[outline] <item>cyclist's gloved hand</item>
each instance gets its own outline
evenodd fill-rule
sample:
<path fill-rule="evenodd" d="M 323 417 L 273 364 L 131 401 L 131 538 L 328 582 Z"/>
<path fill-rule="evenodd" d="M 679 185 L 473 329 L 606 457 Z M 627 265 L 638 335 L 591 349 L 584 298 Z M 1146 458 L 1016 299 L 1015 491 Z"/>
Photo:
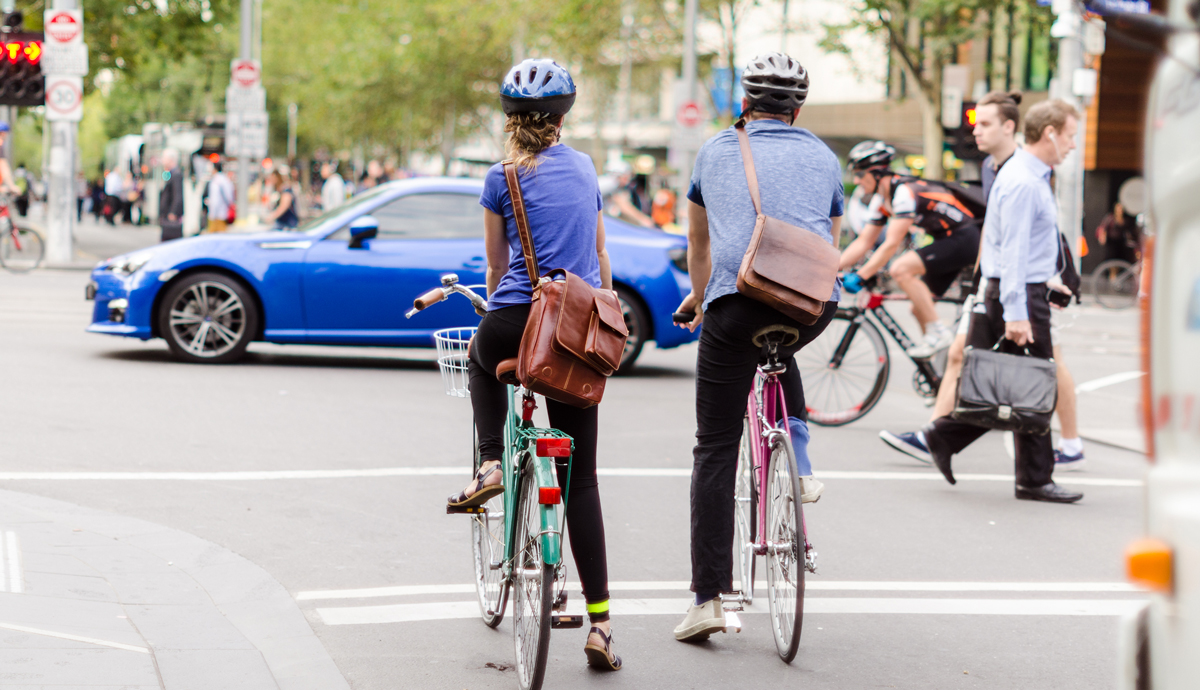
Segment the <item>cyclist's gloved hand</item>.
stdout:
<path fill-rule="evenodd" d="M 852 294 L 857 293 L 863 289 L 863 279 L 856 273 L 852 272 L 844 275 L 842 281 L 844 290 Z"/>

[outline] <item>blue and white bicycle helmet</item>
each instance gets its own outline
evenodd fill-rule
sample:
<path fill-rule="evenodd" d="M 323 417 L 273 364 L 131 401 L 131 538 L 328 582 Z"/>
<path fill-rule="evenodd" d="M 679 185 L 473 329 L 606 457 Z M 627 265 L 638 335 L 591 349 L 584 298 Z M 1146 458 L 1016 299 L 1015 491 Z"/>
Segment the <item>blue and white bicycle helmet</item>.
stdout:
<path fill-rule="evenodd" d="M 10 131 L 10 126 L 8 122 L 0 120 L 0 133 L 5 133 Z"/>
<path fill-rule="evenodd" d="M 500 96 L 503 112 L 507 115 L 529 112 L 545 113 L 551 115 L 564 115 L 571 109 L 576 98 L 576 89 L 573 79 L 567 70 L 550 59 L 527 59 L 510 69 L 502 84 Z"/>

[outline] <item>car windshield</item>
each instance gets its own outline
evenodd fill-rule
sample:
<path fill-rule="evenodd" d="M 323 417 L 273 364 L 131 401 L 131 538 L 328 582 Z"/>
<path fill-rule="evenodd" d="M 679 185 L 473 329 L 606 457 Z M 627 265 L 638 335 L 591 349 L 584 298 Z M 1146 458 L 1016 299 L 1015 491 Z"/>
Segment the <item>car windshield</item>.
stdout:
<path fill-rule="evenodd" d="M 355 216 L 360 214 L 353 210 L 370 204 L 379 196 L 385 192 L 386 188 L 381 186 L 353 197 L 346 203 L 331 210 L 323 213 L 303 223 L 296 230 L 300 232 L 311 232 L 319 228 L 327 219 L 346 213 L 350 213 Z"/>

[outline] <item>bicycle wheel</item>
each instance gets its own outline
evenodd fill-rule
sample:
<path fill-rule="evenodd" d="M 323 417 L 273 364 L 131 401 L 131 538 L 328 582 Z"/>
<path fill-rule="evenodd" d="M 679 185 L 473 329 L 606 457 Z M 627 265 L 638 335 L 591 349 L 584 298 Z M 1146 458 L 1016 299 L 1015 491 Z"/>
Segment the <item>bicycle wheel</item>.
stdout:
<path fill-rule="evenodd" d="M 503 578 L 502 568 L 492 566 L 501 564 L 504 559 L 505 533 L 504 493 L 488 500 L 484 505 L 484 513 L 472 515 L 471 525 L 472 533 L 472 548 L 476 585 L 481 615 L 485 624 L 493 628 L 497 627 L 503 618 L 508 595 L 509 582 Z M 478 437 L 476 431 L 474 453 L 474 469 L 477 474 L 481 460 L 478 447 Z"/>
<path fill-rule="evenodd" d="M 25 272 L 40 266 L 44 256 L 44 243 L 39 233 L 29 228 L 12 227 L 9 221 L 3 224 L 7 226 L 0 236 L 0 265 L 12 272 Z"/>
<path fill-rule="evenodd" d="M 1110 259 L 1099 264 L 1092 275 L 1093 291 L 1098 303 L 1109 309 L 1123 309 L 1131 307 L 1136 304 L 1138 285 L 1138 277 L 1132 265 L 1121 259 Z"/>
<path fill-rule="evenodd" d="M 744 598 L 743 603 L 749 605 L 753 602 L 755 569 L 755 556 L 753 547 L 756 536 L 757 516 L 757 486 L 753 470 L 752 439 L 750 421 L 744 420 L 743 434 L 739 447 L 739 451 L 735 490 L 735 559 L 739 566 L 740 588 Z"/>
<path fill-rule="evenodd" d="M 548 654 L 551 627 L 550 618 L 552 606 L 554 567 L 544 563 L 541 546 L 541 521 L 538 486 L 532 467 L 527 465 L 523 473 L 517 503 L 517 520 L 514 538 L 513 591 L 513 624 L 517 674 L 520 688 L 524 690 L 536 690 L 542 686 Z"/>
<path fill-rule="evenodd" d="M 767 593 L 773 634 L 780 657 L 789 664 L 797 653 L 802 627 L 805 580 L 805 547 L 804 524 L 794 450 L 786 434 L 781 434 L 773 444 L 769 466 L 767 491 L 766 540 Z"/>
<path fill-rule="evenodd" d="M 877 327 L 861 313 L 856 316 L 851 312 L 839 311 L 824 332 L 795 356 L 802 377 L 809 420 L 821 426 L 840 426 L 859 419 L 870 411 L 882 396 L 888 380 L 890 365 L 887 347 Z"/>

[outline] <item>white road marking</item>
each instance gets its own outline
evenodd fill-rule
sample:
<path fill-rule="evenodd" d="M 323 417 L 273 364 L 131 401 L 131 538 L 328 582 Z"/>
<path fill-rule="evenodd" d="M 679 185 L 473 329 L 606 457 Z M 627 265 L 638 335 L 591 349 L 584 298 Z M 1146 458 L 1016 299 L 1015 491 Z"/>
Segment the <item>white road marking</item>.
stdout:
<path fill-rule="evenodd" d="M 44 630 L 0 622 L 0 629 L 4 629 L 74 641 L 147 654 L 151 653 L 150 649 L 121 643 L 51 631 Z"/>
<path fill-rule="evenodd" d="M 336 470 L 219 471 L 209 472 L 0 472 L 0 481 L 37 480 L 65 481 L 94 480 L 142 481 L 258 481 L 300 479 L 333 479 L 444 476 L 468 476 L 469 470 L 464 467 L 386 467 L 380 468 Z M 940 473 L 927 471 L 895 472 L 818 470 L 816 474 L 823 479 L 868 480 L 907 480 L 944 481 Z M 691 476 L 691 468 L 599 468 L 598 476 L 635 478 L 658 477 L 687 478 Z M 1143 485 L 1142 480 L 1130 479 L 1087 477 L 1072 477 L 1069 483 L 1074 485 L 1124 487 L 1139 487 Z M 959 481 L 991 481 L 1014 482 L 1013 476 L 1006 474 L 969 474 L 955 474 Z"/>
<path fill-rule="evenodd" d="M 971 592 L 1115 592 L 1126 593 L 1143 591 L 1131 584 L 1119 582 L 920 582 L 898 581 L 827 581 L 809 577 L 805 585 L 807 590 L 832 591 Z M 401 596 L 453 594 L 475 594 L 474 584 L 435 584 L 332 590 L 301 591 L 294 596 L 297 601 L 376 598 Z M 689 589 L 689 581 L 619 581 L 609 583 L 609 591 L 671 591 L 682 593 Z M 765 592 L 766 581 L 756 581 L 756 588 Z"/>
<path fill-rule="evenodd" d="M 1145 374 L 1139 370 L 1114 374 L 1089 381 L 1079 384 L 1076 388 L 1076 392 L 1091 392 L 1099 389 L 1139 378 Z"/>
<path fill-rule="evenodd" d="M 1144 601 L 1127 599 L 1107 600 L 1062 599 L 952 599 L 888 598 L 823 598 L 805 597 L 805 614 L 890 614 L 1068 616 L 1122 616 L 1136 611 L 1144 605 Z M 319 608 L 315 611 L 326 625 L 360 625 L 474 618 L 480 616 L 478 602 L 445 602 L 354 607 Z M 687 610 L 690 599 L 616 599 L 610 601 L 613 616 L 660 615 L 682 616 Z M 768 611 L 765 601 L 760 597 L 753 606 L 745 607 L 744 614 L 762 614 Z M 572 613 L 583 613 L 583 603 L 577 602 L 567 608 Z"/>
<path fill-rule="evenodd" d="M 5 535 L 5 542 L 6 562 L 8 574 L 8 584 L 7 591 L 14 593 L 23 593 L 23 581 L 21 569 L 21 561 L 18 534 L 9 530 Z"/>

